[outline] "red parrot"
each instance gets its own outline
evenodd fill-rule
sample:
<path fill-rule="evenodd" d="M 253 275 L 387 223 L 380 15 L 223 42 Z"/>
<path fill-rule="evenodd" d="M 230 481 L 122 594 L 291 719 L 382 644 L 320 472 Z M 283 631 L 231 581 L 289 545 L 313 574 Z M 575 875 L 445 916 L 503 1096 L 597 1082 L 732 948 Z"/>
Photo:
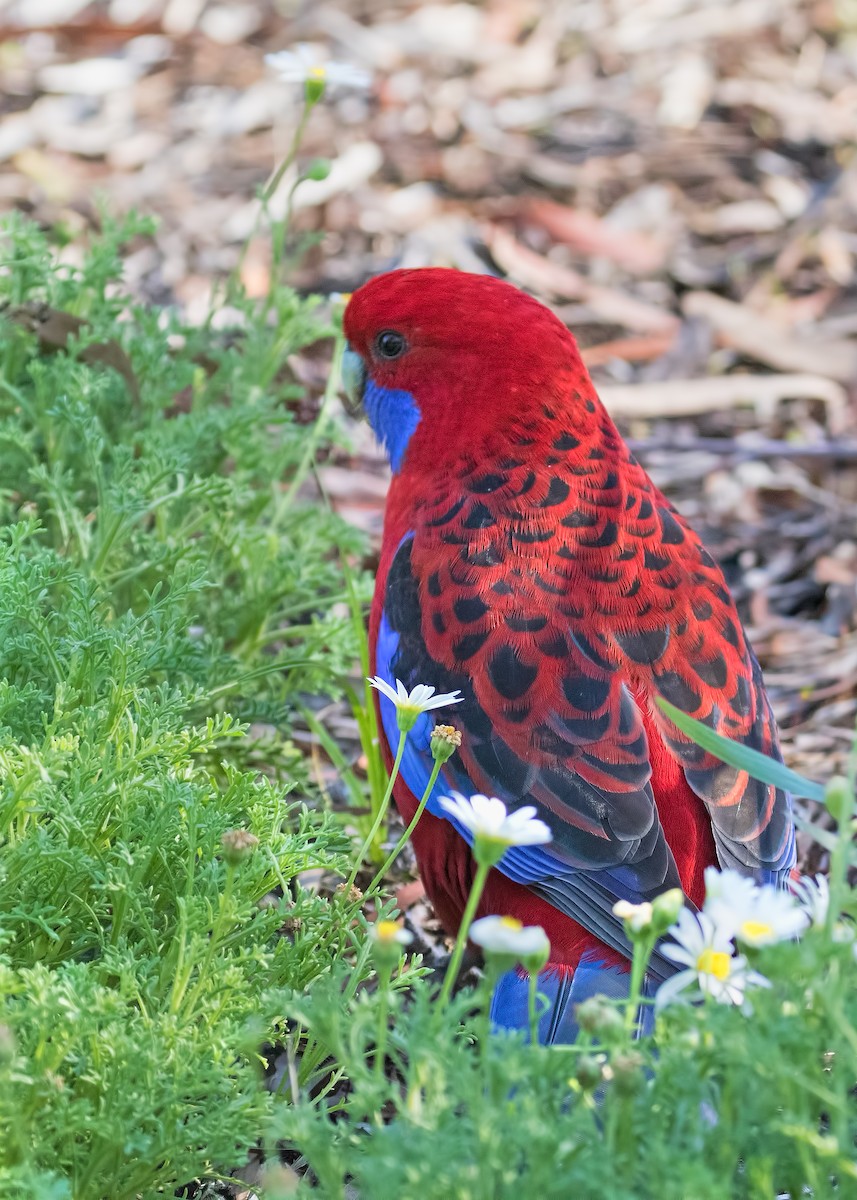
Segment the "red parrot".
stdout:
<path fill-rule="evenodd" d="M 345 382 L 386 449 L 393 470 L 369 631 L 373 671 L 388 683 L 425 684 L 463 696 L 450 717 L 462 731 L 462 748 L 445 766 L 412 838 L 420 874 L 440 919 L 451 935 L 458 929 L 474 872 L 467 832 L 437 802 L 452 790 L 499 796 L 510 809 L 532 804 L 553 833 L 550 845 L 511 848 L 491 874 L 478 913 L 509 915 L 547 930 L 552 953 L 539 987 L 552 1001 L 539 1029 L 543 1041 L 573 1038 L 575 1005 L 592 991 L 619 994 L 627 987 L 628 941 L 612 907 L 619 898 L 638 903 L 679 886 L 692 906 L 702 904 L 704 867 L 720 864 L 763 882 L 784 884 L 796 859 L 790 797 L 715 759 L 685 738 L 654 704 L 661 696 L 726 736 L 778 758 L 777 733 L 760 674 L 721 572 L 698 538 L 636 462 L 597 396 L 571 333 L 548 308 L 499 279 L 445 269 L 393 270 L 356 290 L 345 311 Z M 410 735 L 393 795 L 404 821 L 412 818 L 431 772 L 431 717 L 426 713 Z M 511 972 L 499 984 L 492 1011 L 499 1024 L 526 1026 L 526 983 Z M 376 696 L 388 764 L 399 739 L 394 704 Z M 657 950 L 649 970 L 652 987 L 676 968 Z"/>

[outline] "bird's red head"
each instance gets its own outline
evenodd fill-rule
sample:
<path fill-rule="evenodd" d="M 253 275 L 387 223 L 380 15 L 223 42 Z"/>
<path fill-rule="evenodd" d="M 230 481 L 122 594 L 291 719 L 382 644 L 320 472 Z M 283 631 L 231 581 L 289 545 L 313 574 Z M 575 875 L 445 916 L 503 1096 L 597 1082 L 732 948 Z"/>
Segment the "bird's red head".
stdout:
<path fill-rule="evenodd" d="M 546 307 L 507 283 L 491 277 L 438 268 L 394 271 L 375 278 L 355 292 L 345 312 L 344 327 L 348 343 L 345 365 L 346 384 L 354 400 L 361 400 L 377 436 L 385 444 L 394 470 L 434 470 L 451 454 L 460 454 L 463 446 L 476 455 L 487 437 L 507 426 L 529 420 L 544 405 L 566 404 L 574 392 L 592 389 L 570 332 Z"/>

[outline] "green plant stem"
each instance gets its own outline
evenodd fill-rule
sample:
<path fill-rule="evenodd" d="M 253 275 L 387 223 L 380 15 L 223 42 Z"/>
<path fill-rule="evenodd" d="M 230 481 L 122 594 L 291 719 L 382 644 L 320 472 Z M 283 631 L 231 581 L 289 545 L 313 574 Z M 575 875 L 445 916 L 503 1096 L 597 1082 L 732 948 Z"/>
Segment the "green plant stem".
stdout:
<path fill-rule="evenodd" d="M 226 295 L 228 299 L 231 294 L 231 288 L 234 282 L 240 280 L 242 270 L 249 248 L 259 231 L 263 215 L 267 213 L 269 204 L 277 190 L 285 174 L 295 160 L 310 116 L 316 102 L 305 99 L 302 113 L 286 156 L 271 176 L 260 197 L 260 206 L 255 218 L 251 231 L 243 245 L 236 265 L 231 273 Z M 212 305 L 212 315 L 215 310 Z"/>
<path fill-rule="evenodd" d="M 637 935 L 634 940 L 628 999 L 625 1015 L 626 1028 L 629 1036 L 633 1037 L 638 1023 L 638 1016 L 643 983 L 647 966 L 654 944 L 654 939 L 645 935 Z"/>
<path fill-rule="evenodd" d="M 476 873 L 461 922 L 453 951 L 451 955 L 442 987 L 438 999 L 438 1006 L 441 1010 L 448 1002 L 454 982 L 457 977 L 467 940 L 469 929 L 475 914 L 491 868 L 490 863 L 478 863 Z"/>
<path fill-rule="evenodd" d="M 489 1056 L 492 1043 L 491 1032 L 491 1005 L 495 989 L 504 972 L 504 967 L 490 956 L 486 955 L 484 971 L 484 977 L 480 990 L 484 990 L 485 999 L 481 1016 L 478 1050 L 483 1074 L 483 1085 L 486 1095 L 490 1095 L 490 1085 Z"/>
<path fill-rule="evenodd" d="M 538 971 L 530 971 L 528 981 L 528 1010 L 530 1042 L 533 1046 L 538 1044 L 539 1015 L 537 1010 L 538 984 Z"/>
<path fill-rule="evenodd" d="M 398 775 L 408 735 L 406 730 L 401 730 L 395 758 L 386 789 L 371 829 L 355 859 L 354 865 L 346 884 L 346 893 L 353 885 L 364 857 L 371 847 L 387 813 L 395 781 Z"/>
<path fill-rule="evenodd" d="M 853 844 L 852 823 L 854 815 L 854 806 L 853 801 L 846 811 L 839 814 L 836 838 L 830 854 L 829 883 L 829 903 L 825 923 L 825 934 L 829 941 L 833 939 L 835 927 L 840 917 L 846 891 L 851 849 Z M 849 771 L 848 783 L 850 794 L 853 798 L 855 787 L 855 773 L 853 765 Z"/>
<path fill-rule="evenodd" d="M 271 528 L 276 530 L 291 505 L 299 489 L 310 470 L 322 436 L 327 425 L 330 408 L 339 389 L 342 359 L 345 342 L 341 333 L 337 333 L 330 370 L 325 391 L 318 415 L 290 485 L 282 494 L 277 504 L 271 523 Z"/>
<path fill-rule="evenodd" d="M 364 894 L 368 895 L 372 894 L 382 881 L 405 845 L 410 838 L 419 821 L 434 787 L 442 765 L 441 761 L 435 761 L 429 780 L 412 819 L 396 844 L 394 848 L 378 871 Z"/>
<path fill-rule="evenodd" d="M 232 903 L 235 877 L 237 868 L 234 864 L 227 864 L 224 887 L 219 899 L 218 910 L 207 943 L 202 963 L 198 967 L 196 982 L 186 999 L 188 1013 L 193 1012 L 196 1002 L 204 989 L 208 986 L 208 975 L 216 953 L 221 949 L 224 930 L 224 918 Z"/>
<path fill-rule="evenodd" d="M 374 1067 L 376 1077 L 379 1082 L 383 1080 L 388 1028 L 389 1000 L 389 988 L 392 972 L 392 966 L 385 962 L 378 964 L 379 993 L 378 1006 L 378 1019 Z"/>

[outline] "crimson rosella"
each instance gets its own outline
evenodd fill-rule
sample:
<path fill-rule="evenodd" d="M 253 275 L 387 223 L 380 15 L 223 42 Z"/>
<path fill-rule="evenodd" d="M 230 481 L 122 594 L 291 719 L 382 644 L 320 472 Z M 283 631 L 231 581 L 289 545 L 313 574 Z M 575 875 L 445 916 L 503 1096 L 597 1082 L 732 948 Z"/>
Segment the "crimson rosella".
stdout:
<path fill-rule="evenodd" d="M 701 542 L 634 459 L 598 398 L 572 335 L 547 308 L 502 280 L 445 269 L 398 270 L 374 279 L 354 293 L 345 312 L 345 381 L 386 449 L 392 472 L 370 629 L 372 670 L 389 683 L 424 684 L 463 695 L 453 718 L 462 731 L 462 748 L 445 766 L 412 838 L 421 877 L 442 923 L 453 934 L 459 925 L 474 872 L 467 831 L 438 802 L 452 791 L 498 795 L 511 809 L 533 804 L 553 833 L 550 845 L 511 848 L 491 874 L 478 913 L 508 915 L 546 929 L 552 952 L 539 988 L 552 1002 L 539 1027 L 542 1041 L 566 1041 L 574 1036 L 574 1007 L 592 992 L 620 995 L 627 987 L 628 941 L 612 906 L 621 898 L 636 903 L 681 886 L 690 905 L 702 904 L 704 867 L 720 863 L 762 882 L 784 884 L 796 857 L 790 797 L 709 756 L 681 734 L 654 703 L 661 696 L 726 736 L 778 757 L 777 733 L 758 667 L 720 570 Z M 394 795 L 403 819 L 410 820 L 431 774 L 431 717 L 425 713 L 409 737 Z M 492 1014 L 499 1025 L 526 1026 L 526 980 L 510 972 L 495 992 Z M 377 696 L 388 764 L 398 739 L 394 705 Z M 649 968 L 652 987 L 676 968 L 657 950 Z"/>

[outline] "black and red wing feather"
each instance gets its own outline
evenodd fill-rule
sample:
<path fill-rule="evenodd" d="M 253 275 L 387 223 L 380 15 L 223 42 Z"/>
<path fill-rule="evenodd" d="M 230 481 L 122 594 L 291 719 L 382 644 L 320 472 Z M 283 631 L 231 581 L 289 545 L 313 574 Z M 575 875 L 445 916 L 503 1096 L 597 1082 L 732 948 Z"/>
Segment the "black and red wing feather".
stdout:
<path fill-rule="evenodd" d="M 535 803 L 554 831 L 553 853 L 562 864 L 589 872 L 619 870 L 641 895 L 676 883 L 675 865 L 657 811 L 670 797 L 657 795 L 649 738 L 660 738 L 709 812 L 720 861 L 767 880 L 785 877 L 795 858 L 789 797 L 721 763 L 683 737 L 652 703 L 658 694 L 723 734 L 777 757 L 776 733 L 760 676 L 721 573 L 705 549 L 632 458 L 597 400 L 578 398 L 580 419 L 546 409 L 537 430 L 531 421 L 480 463 L 464 461 L 457 473 L 439 480 L 435 495 L 416 502 L 413 540 L 399 551 L 386 585 L 385 609 L 401 636 L 397 670 L 405 681 L 460 687 L 466 698 L 459 715 L 466 729 L 462 757 L 473 785 L 515 804 Z"/>
<path fill-rule="evenodd" d="M 407 538 L 395 554 L 387 579 L 378 666 L 410 687 L 428 679 L 442 691 L 460 690 L 463 700 L 450 716 L 463 733 L 461 752 L 442 769 L 445 786 L 468 794 L 478 791 L 501 797 L 511 809 L 532 803 L 551 828 L 554 838 L 549 847 L 518 848 L 508 854 L 499 868 L 518 883 L 523 883 L 621 954 L 630 953 L 622 924 L 611 911 L 619 897 L 638 901 L 682 882 L 666 841 L 654 800 L 646 736 L 636 704 L 614 670 L 587 670 L 569 648 L 564 657 L 562 680 L 574 702 L 563 701 L 556 713 L 545 712 L 544 728 L 537 734 L 526 718 L 524 696 L 536 695 L 541 686 L 532 671 L 537 659 L 529 645 L 519 656 L 513 643 L 505 643 L 484 679 L 467 669 L 467 660 L 448 655 L 426 631 L 421 599 L 423 578 L 414 570 L 415 540 Z M 403 779 L 414 794 L 422 793 L 432 764 L 427 752 L 419 762 L 403 762 Z M 670 964 L 657 958 L 651 966 L 652 977 L 669 974 Z M 486 687 L 504 696 L 504 705 L 494 706 Z M 441 624 L 428 619 L 436 633 Z"/>

